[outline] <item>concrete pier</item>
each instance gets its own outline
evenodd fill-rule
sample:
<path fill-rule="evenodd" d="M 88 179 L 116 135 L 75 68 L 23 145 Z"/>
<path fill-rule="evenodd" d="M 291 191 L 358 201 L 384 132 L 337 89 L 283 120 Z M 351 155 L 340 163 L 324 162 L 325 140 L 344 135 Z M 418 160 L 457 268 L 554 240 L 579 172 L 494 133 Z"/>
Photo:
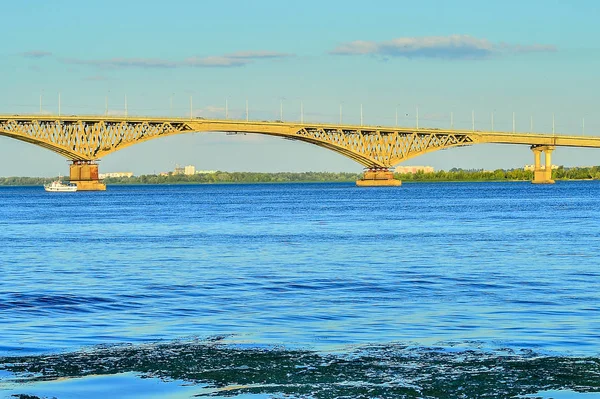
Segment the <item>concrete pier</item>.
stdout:
<path fill-rule="evenodd" d="M 105 191 L 107 186 L 98 179 L 98 164 L 92 161 L 73 161 L 70 167 L 70 182 L 76 184 L 78 188 L 78 191 Z"/>
<path fill-rule="evenodd" d="M 532 183 L 535 184 L 554 184 L 555 182 L 552 178 L 552 168 L 551 153 L 555 150 L 555 146 L 531 146 L 531 149 L 534 153 L 534 177 Z M 543 152 L 545 155 L 545 163 L 542 167 L 541 162 L 541 155 Z"/>
<path fill-rule="evenodd" d="M 394 178 L 393 173 L 388 169 L 380 169 L 370 168 L 365 171 L 362 179 L 358 180 L 356 183 L 357 186 L 364 187 L 382 187 L 401 186 L 401 181 Z"/>

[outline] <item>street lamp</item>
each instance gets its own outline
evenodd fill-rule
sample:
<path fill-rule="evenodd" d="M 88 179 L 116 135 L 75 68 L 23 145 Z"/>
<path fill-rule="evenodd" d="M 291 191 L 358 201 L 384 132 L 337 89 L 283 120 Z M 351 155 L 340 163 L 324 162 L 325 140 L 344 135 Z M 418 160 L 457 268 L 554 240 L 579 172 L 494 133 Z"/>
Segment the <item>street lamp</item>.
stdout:
<path fill-rule="evenodd" d="M 363 126 L 363 104 L 361 104 L 360 107 L 360 126 Z"/>
<path fill-rule="evenodd" d="M 416 110 L 416 128 L 418 131 L 419 127 L 419 109 L 417 105 Z"/>
<path fill-rule="evenodd" d="M 282 121 L 283 121 L 283 100 L 285 99 L 284 97 L 280 97 L 280 116 L 279 120 Z"/>

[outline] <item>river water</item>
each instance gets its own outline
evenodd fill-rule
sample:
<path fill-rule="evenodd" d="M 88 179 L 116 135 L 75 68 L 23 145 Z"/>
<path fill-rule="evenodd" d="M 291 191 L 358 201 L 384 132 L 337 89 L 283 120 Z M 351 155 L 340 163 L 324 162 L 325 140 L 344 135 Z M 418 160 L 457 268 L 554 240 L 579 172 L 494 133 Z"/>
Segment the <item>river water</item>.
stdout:
<path fill-rule="evenodd" d="M 562 182 L 549 186 L 520 183 L 416 183 L 397 188 L 358 188 L 351 184 L 300 184 L 112 186 L 105 192 L 64 194 L 46 193 L 39 187 L 0 188 L 0 398 L 23 394 L 56 398 L 97 397 L 187 398 L 196 395 L 243 398 L 301 397 L 314 398 L 361 397 L 395 398 L 492 397 L 593 397 L 600 387 L 600 182 Z"/>

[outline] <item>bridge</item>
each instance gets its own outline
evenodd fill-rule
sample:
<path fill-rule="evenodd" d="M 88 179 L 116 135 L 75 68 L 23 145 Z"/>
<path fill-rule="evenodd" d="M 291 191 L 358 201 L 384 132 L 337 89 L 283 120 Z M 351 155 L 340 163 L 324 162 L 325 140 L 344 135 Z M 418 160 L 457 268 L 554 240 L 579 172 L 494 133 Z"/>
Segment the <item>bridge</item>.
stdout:
<path fill-rule="evenodd" d="M 400 181 L 394 179 L 390 168 L 402 162 L 420 155 L 439 150 L 485 143 L 529 145 L 534 155 L 534 183 L 552 183 L 551 154 L 557 146 L 600 148 L 600 137 L 465 130 L 426 128 L 344 125 L 267 121 L 229 120 L 194 118 L 122 117 L 103 116 L 13 115 L 0 117 L 0 135 L 37 145 L 55 152 L 72 161 L 70 168 L 70 180 L 78 185 L 79 190 L 88 191 L 104 190 L 105 186 L 98 178 L 98 160 L 105 156 L 138 143 L 170 135 L 199 132 L 256 133 L 309 143 L 334 151 L 359 163 L 365 167 L 364 177 L 356 183 L 362 186 L 381 186 L 400 185 Z M 542 166 L 542 153 L 546 158 Z"/>

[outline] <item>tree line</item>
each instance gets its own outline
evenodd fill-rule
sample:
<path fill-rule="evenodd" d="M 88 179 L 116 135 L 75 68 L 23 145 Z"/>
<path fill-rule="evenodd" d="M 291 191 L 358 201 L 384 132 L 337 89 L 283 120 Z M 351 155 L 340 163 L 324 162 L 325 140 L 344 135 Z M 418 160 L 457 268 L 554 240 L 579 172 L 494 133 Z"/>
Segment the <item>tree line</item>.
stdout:
<path fill-rule="evenodd" d="M 306 182 L 350 182 L 355 181 L 360 178 L 361 174 L 340 172 L 342 173 L 324 172 L 301 172 L 297 173 L 291 172 L 264 173 L 260 172 L 226 172 L 218 171 L 213 173 L 186 175 L 179 174 L 159 175 L 146 175 L 136 176 L 129 178 L 108 178 L 103 181 L 107 184 L 207 184 L 230 183 L 275 183 Z"/>
<path fill-rule="evenodd" d="M 252 172 L 230 172 L 219 171 L 212 173 L 189 175 L 176 174 L 162 175 L 144 175 L 127 178 L 107 178 L 103 181 L 108 185 L 129 184 L 209 184 L 232 183 L 274 183 L 329 182 L 354 182 L 362 177 L 362 173 L 334 172 L 278 172 L 274 173 Z M 394 174 L 395 178 L 407 182 L 416 181 L 426 182 L 449 181 L 527 181 L 533 179 L 533 172 L 520 169 L 516 169 L 487 171 L 480 169 L 464 169 L 454 168 L 447 171 L 442 170 L 431 173 L 418 172 L 413 174 Z M 562 166 L 553 171 L 553 178 L 557 180 L 578 180 L 591 179 L 600 180 L 600 166 L 566 168 Z M 57 178 L 23 177 L 0 177 L 0 186 L 20 186 L 43 185 Z"/>
<path fill-rule="evenodd" d="M 533 179 L 533 171 L 521 169 L 499 169 L 492 171 L 488 171 L 481 169 L 464 169 L 454 168 L 447 171 L 442 170 L 431 173 L 418 172 L 414 174 L 395 174 L 395 177 L 403 181 L 501 181 L 527 181 Z M 567 168 L 560 166 L 552 171 L 552 175 L 554 180 L 600 180 L 600 166 L 584 167 L 573 167 Z"/>

